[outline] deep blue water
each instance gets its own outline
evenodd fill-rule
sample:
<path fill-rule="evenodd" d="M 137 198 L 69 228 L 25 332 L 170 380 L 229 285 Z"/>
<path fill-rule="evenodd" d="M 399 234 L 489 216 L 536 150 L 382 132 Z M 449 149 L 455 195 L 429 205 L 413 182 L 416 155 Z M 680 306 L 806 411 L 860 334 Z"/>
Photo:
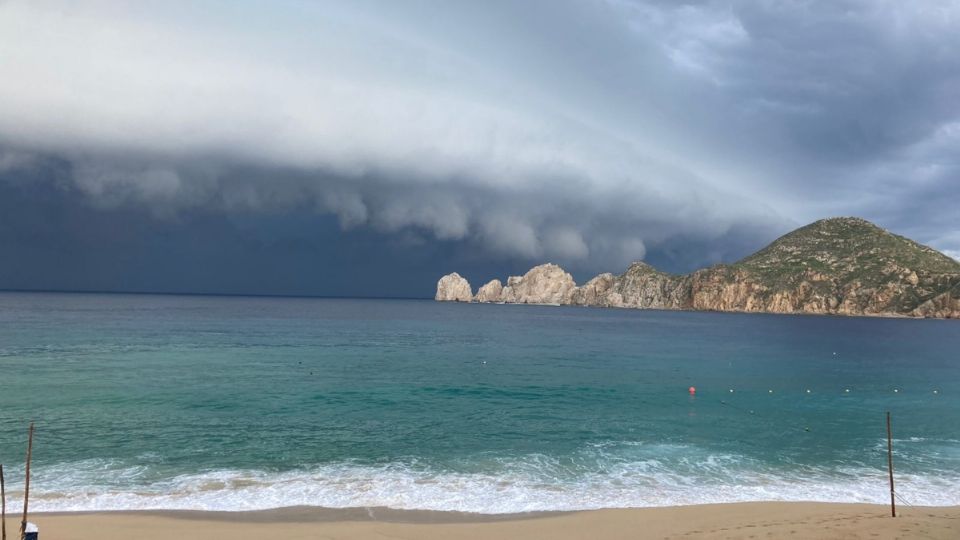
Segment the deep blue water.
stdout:
<path fill-rule="evenodd" d="M 444 304 L 431 301 L 0 293 L 0 460 L 5 466 L 12 500 L 20 488 L 27 422 L 36 420 L 32 509 L 197 508 L 239 509 L 302 505 L 449 509 L 484 512 L 660 505 L 743 500 L 886 501 L 885 411 L 893 412 L 896 469 L 902 497 L 914 504 L 960 505 L 960 321 L 910 320 L 675 312 L 553 307 Z"/>

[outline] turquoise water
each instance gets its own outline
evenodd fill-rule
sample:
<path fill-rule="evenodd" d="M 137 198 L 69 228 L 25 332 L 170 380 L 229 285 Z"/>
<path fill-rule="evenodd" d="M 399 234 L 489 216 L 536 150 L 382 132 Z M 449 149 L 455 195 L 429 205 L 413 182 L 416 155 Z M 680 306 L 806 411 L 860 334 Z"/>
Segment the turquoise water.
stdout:
<path fill-rule="evenodd" d="M 0 293 L 0 459 L 5 465 L 11 501 L 21 487 L 27 422 L 37 420 L 31 508 L 38 510 L 181 508 L 234 510 L 288 506 L 382 506 L 495 513 L 749 500 L 887 501 L 885 411 L 893 412 L 897 477 L 901 495 L 912 504 L 960 505 L 960 322 L 671 312 L 552 307 L 444 304 L 425 301 Z"/>

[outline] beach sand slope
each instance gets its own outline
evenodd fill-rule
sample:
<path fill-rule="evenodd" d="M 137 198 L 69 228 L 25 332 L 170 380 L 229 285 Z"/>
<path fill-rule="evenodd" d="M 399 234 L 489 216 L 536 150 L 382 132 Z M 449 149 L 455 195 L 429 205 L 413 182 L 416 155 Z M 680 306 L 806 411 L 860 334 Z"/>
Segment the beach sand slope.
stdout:
<path fill-rule="evenodd" d="M 378 509 L 327 510 L 298 508 L 251 512 L 126 512 L 39 514 L 30 518 L 41 527 L 41 538 L 65 540 L 167 540 L 222 539 L 249 540 L 266 538 L 359 540 L 364 539 L 408 539 L 453 540 L 505 539 L 584 540 L 665 538 L 750 539 L 790 538 L 805 539 L 960 539 L 960 507 L 904 507 L 899 518 L 890 518 L 888 507 L 879 505 L 812 503 L 739 503 L 660 508 L 618 509 L 525 516 L 483 516 L 430 512 L 407 512 Z"/>

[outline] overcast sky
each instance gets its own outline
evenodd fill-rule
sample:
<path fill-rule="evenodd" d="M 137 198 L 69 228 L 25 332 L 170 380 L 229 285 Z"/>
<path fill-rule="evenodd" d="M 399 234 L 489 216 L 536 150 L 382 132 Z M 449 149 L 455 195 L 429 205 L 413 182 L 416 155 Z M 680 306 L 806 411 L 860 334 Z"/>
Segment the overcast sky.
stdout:
<path fill-rule="evenodd" d="M 733 262 L 797 226 L 828 216 L 857 215 L 960 258 L 960 3 L 953 1 L 799 1 L 701 2 L 610 0 L 557 1 L 135 2 L 0 0 L 0 288 L 430 297 L 438 276 L 457 269 L 477 286 L 545 261 L 559 262 L 581 280 L 601 271 L 619 271 L 640 258 L 669 271 L 682 272 L 718 262 Z"/>

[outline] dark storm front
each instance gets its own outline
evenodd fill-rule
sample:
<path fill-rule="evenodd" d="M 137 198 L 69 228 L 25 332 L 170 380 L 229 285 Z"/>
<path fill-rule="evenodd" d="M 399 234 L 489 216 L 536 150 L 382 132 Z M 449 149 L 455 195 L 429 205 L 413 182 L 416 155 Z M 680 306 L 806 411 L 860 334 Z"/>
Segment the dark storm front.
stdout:
<path fill-rule="evenodd" d="M 5 380 L 0 398 L 0 462 L 21 463 L 25 421 L 37 420 L 32 510 L 167 508 L 247 509 L 296 505 L 422 508 L 491 512 L 659 505 L 738 500 L 809 500 L 885 502 L 885 410 L 893 413 L 899 492 L 913 504 L 959 505 L 960 463 L 960 328 L 955 321 L 940 321 L 699 313 L 551 307 L 442 304 L 426 301 L 0 293 L 0 358 Z M 23 473 L 7 464 L 8 479 Z M 7 486 L 13 501 L 22 485 Z"/>

